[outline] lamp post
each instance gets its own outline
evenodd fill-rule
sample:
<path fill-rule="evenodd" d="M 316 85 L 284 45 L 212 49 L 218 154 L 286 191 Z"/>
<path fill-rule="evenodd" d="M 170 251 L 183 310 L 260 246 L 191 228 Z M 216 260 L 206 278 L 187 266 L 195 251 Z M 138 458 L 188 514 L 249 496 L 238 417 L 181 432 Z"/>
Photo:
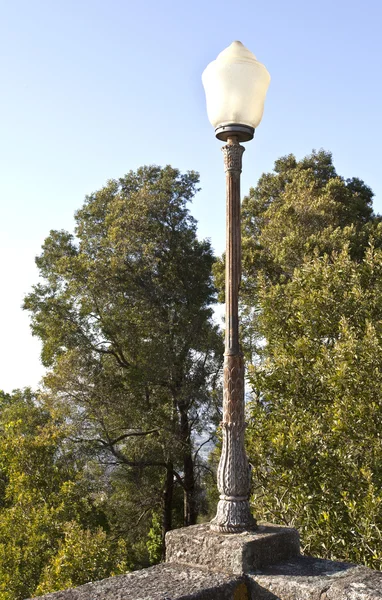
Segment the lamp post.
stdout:
<path fill-rule="evenodd" d="M 218 487 L 220 494 L 217 513 L 210 526 L 214 530 L 227 533 L 234 533 L 255 528 L 256 522 L 252 516 L 249 503 L 250 485 L 250 469 L 244 447 L 245 418 L 244 411 L 244 363 L 239 341 L 238 297 L 241 275 L 240 182 L 243 148 L 239 143 L 251 140 L 262 117 L 265 97 L 270 81 L 269 72 L 241 42 L 235 41 L 207 66 L 202 77 L 206 95 L 208 117 L 215 130 L 215 136 L 228 143 L 222 148 L 226 175 L 226 266 L 225 289 L 226 303 L 223 412 L 222 431 L 223 438 L 222 451 L 218 469 Z"/>

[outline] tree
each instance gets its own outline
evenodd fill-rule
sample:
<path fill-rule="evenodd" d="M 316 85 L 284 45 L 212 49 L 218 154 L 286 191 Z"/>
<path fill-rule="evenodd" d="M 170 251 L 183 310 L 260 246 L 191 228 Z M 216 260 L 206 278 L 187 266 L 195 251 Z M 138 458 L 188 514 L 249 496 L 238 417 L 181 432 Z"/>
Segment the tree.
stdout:
<path fill-rule="evenodd" d="M 243 202 L 244 271 L 242 295 L 243 339 L 248 363 L 248 378 L 251 388 L 250 419 L 247 440 L 255 477 L 254 510 L 256 517 L 297 526 L 301 532 L 304 551 L 329 558 L 350 560 L 382 568 L 382 446 L 381 442 L 382 406 L 380 397 L 382 365 L 381 293 L 382 289 L 382 224 L 372 210 L 372 191 L 359 179 L 344 180 L 336 174 L 330 154 L 320 151 L 298 162 L 292 155 L 275 162 L 275 173 L 262 176 L 257 187 Z"/>
<path fill-rule="evenodd" d="M 198 177 L 193 171 L 183 175 L 173 168 L 152 166 L 139 169 L 118 180 L 109 181 L 105 187 L 87 197 L 83 207 L 76 214 L 75 236 L 63 231 L 52 231 L 36 261 L 43 280 L 25 300 L 25 307 L 32 314 L 32 332 L 43 340 L 42 360 L 52 370 L 45 381 L 56 401 L 69 410 L 70 418 L 78 424 L 77 440 L 85 446 L 95 448 L 99 459 L 111 463 L 116 479 L 124 477 L 127 485 L 134 485 L 136 519 L 145 521 L 149 529 L 152 514 L 161 502 L 163 535 L 172 526 L 174 486 L 181 486 L 184 494 L 184 525 L 195 523 L 198 510 L 195 458 L 197 454 L 196 435 L 212 434 L 217 415 L 216 401 L 217 377 L 221 368 L 222 344 L 220 333 L 213 324 L 211 307 L 215 294 L 210 272 L 214 259 L 209 242 L 196 239 L 196 224 L 186 206 L 196 192 Z M 142 508 L 136 505 L 142 492 Z"/>
<path fill-rule="evenodd" d="M 0 393 L 0 470 L 3 484 L 0 508 L 0 600 L 21 600 L 43 591 L 53 591 L 58 588 L 47 576 L 57 563 L 62 555 L 66 556 L 65 564 L 61 566 L 59 583 L 64 587 L 85 583 L 92 576 L 98 578 L 127 571 L 127 549 L 122 539 L 119 543 L 109 535 L 107 523 L 101 506 L 96 504 L 96 487 L 86 475 L 83 462 L 72 447 L 68 444 L 66 423 L 53 417 L 42 405 L 40 399 L 29 390 L 11 395 Z M 74 547 L 79 554 L 79 546 L 87 562 L 93 569 L 80 570 L 75 567 L 75 553 L 71 552 Z M 77 535 L 76 546 L 69 534 L 74 531 Z M 96 546 L 101 539 L 103 544 L 102 553 Z"/>
<path fill-rule="evenodd" d="M 43 571 L 41 580 L 36 590 L 38 595 L 74 587 L 90 581 L 95 581 L 126 572 L 126 547 L 121 538 L 116 542 L 111 540 L 107 533 L 101 528 L 92 533 L 89 529 L 85 530 L 76 522 L 74 521 L 67 524 L 64 529 L 65 536 L 59 546 L 57 553 Z"/>

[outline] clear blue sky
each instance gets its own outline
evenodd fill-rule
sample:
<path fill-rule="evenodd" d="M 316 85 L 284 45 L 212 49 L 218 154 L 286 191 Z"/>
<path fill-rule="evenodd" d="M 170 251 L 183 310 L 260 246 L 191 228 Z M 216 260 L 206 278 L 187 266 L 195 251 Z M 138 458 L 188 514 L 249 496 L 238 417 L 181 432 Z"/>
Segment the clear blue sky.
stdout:
<path fill-rule="evenodd" d="M 270 71 L 272 79 L 266 103 L 264 117 L 252 143 L 246 145 L 242 188 L 244 194 L 262 172 L 271 170 L 275 158 L 291 152 L 301 158 L 315 147 L 332 150 L 337 171 L 346 177 L 359 176 L 375 190 L 375 210 L 382 212 L 381 178 L 382 102 L 382 5 L 376 0 L 323 0 L 311 3 L 305 0 L 249 0 L 137 1 L 127 0 L 0 0 L 0 199 L 1 205 L 0 386 L 7 391 L 28 385 L 36 386 L 43 372 L 39 359 L 39 343 L 29 334 L 28 317 L 20 308 L 23 296 L 38 279 L 33 260 L 50 229 L 73 229 L 73 213 L 81 204 L 85 195 L 101 187 L 107 179 L 119 176 L 143 164 L 171 164 L 183 170 L 194 169 L 200 171 L 202 188 L 191 209 L 199 222 L 200 237 L 210 237 L 218 254 L 224 247 L 224 178 L 221 151 L 206 116 L 201 74 L 207 64 L 235 39 L 242 41 Z"/>

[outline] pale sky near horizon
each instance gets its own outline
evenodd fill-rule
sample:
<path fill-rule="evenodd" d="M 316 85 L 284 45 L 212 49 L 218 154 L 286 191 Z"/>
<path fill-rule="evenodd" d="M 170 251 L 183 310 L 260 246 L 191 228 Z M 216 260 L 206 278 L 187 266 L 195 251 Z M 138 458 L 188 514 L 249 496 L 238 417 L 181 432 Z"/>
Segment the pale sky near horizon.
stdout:
<path fill-rule="evenodd" d="M 246 145 L 242 181 L 243 195 L 264 171 L 270 171 L 276 158 L 292 152 L 299 158 L 320 147 L 332 151 L 337 172 L 345 177 L 359 176 L 375 191 L 375 212 L 382 212 L 381 154 L 382 60 L 382 5 L 376 0 L 322 0 L 316 3 L 299 0 L 261 2 L 246 0 L 155 1 L 151 0 L 0 0 L 0 208 L 0 275 L 2 286 L 0 297 L 0 389 L 7 391 L 29 385 L 35 388 L 44 371 L 39 360 L 39 342 L 30 335 L 28 315 L 20 309 L 23 297 L 38 280 L 34 260 L 51 228 L 73 230 L 73 214 L 81 205 L 86 194 L 100 188 L 108 180 L 144 164 L 170 164 L 184 171 L 192 169 L 200 172 L 202 189 L 193 202 L 192 212 L 199 221 L 199 236 L 210 237 L 217 254 L 224 248 L 224 177 L 222 155 L 206 115 L 201 74 L 207 64 L 235 39 L 242 41 L 267 67 L 272 77 L 263 120 L 252 143 Z"/>

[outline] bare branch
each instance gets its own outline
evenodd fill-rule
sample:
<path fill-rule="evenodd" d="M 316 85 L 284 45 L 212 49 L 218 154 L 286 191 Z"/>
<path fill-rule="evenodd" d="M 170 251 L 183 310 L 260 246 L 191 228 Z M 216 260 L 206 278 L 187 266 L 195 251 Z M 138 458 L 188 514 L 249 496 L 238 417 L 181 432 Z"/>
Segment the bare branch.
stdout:
<path fill-rule="evenodd" d="M 114 439 L 109 441 L 108 443 L 112 445 L 114 445 L 119 442 L 129 437 L 146 436 L 146 435 L 155 434 L 159 434 L 159 429 L 151 429 L 153 430 L 143 431 L 130 431 L 126 433 L 121 435 Z"/>
<path fill-rule="evenodd" d="M 212 435 L 210 437 L 201 444 L 194 454 L 193 461 L 195 462 L 196 459 L 198 454 L 201 449 L 201 448 L 214 439 L 214 437 L 216 436 Z"/>
<path fill-rule="evenodd" d="M 184 482 L 181 476 L 174 470 L 173 469 L 173 474 L 178 483 L 180 484 L 183 489 L 184 489 Z"/>
<path fill-rule="evenodd" d="M 108 448 L 111 453 L 123 464 L 131 467 L 135 467 L 139 468 L 144 467 L 159 467 L 166 468 L 167 466 L 165 462 L 157 461 L 134 461 L 130 460 L 120 451 L 108 441 L 100 439 L 98 441 L 103 447 Z"/>

